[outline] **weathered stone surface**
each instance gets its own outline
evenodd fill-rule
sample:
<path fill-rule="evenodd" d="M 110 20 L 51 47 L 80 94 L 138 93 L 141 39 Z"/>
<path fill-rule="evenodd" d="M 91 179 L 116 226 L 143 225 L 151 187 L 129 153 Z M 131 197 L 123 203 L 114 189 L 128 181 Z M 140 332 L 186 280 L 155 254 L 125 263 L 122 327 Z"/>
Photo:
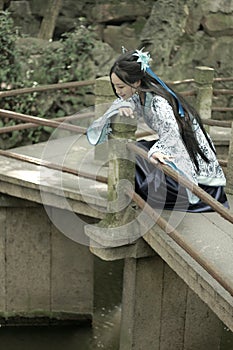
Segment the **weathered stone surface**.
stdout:
<path fill-rule="evenodd" d="M 214 71 L 212 68 L 204 67 L 196 67 L 195 72 L 195 81 L 197 85 L 196 107 L 198 111 L 203 119 L 211 118 L 212 96 L 212 86 L 214 75 Z"/>
<path fill-rule="evenodd" d="M 205 0 L 200 3 L 201 9 L 205 12 L 211 10 L 211 12 L 218 12 L 227 13 L 229 14 L 233 12 L 233 2 L 230 0 Z"/>
<path fill-rule="evenodd" d="M 97 242 L 93 241 L 90 242 L 90 250 L 93 254 L 97 256 L 103 260 L 109 261 L 113 261 L 121 259 L 131 258 L 135 258 L 150 257 L 155 255 L 156 254 L 142 238 L 138 238 L 136 242 L 129 245 L 126 245 L 113 248 L 104 248 L 100 245 L 98 246 Z"/>
<path fill-rule="evenodd" d="M 189 289 L 188 291 L 187 300 L 186 312 L 184 341 L 184 349 L 191 349 L 216 350 L 220 349 L 220 347 L 222 328 L 221 322 L 219 319 L 202 300 L 198 298 L 198 296 Z"/>
<path fill-rule="evenodd" d="M 69 313 L 92 314 L 93 306 L 93 258 L 87 246 L 81 245 L 73 241 L 60 232 L 53 226 L 51 233 L 51 243 L 53 248 L 51 254 L 51 311 L 62 311 Z M 77 226 L 77 231 L 82 232 L 83 228 L 80 220 L 80 227 Z M 62 211 L 58 209 L 53 209 L 61 212 L 57 215 L 63 215 Z"/>
<path fill-rule="evenodd" d="M 145 46 L 150 52 L 153 59 L 152 66 L 163 79 L 174 80 L 192 77 L 194 67 L 198 65 L 209 66 L 218 70 L 218 74 L 225 76 L 232 75 L 232 52 L 233 48 L 232 41 L 232 24 L 233 2 L 228 0 L 206 0 L 200 1 L 186 0 L 159 0 L 155 2 L 151 0 L 119 1 L 116 5 L 115 1 L 109 0 L 108 2 L 91 0 L 87 2 L 83 2 L 72 0 L 65 0 L 56 22 L 55 35 L 59 36 L 63 32 L 72 30 L 82 23 L 94 26 L 97 40 L 93 52 L 93 66 L 92 74 L 98 77 L 108 73 L 114 59 L 120 52 L 122 44 L 129 49 Z M 47 0 L 31 0 L 17 1 L 11 0 L 10 5 L 11 9 L 15 9 L 13 14 L 22 33 L 36 37 L 47 4 Z M 19 3 L 24 5 L 19 8 Z M 21 11 L 26 5 L 26 10 Z M 24 18 L 20 15 L 24 12 Z"/>
<path fill-rule="evenodd" d="M 140 38 L 136 35 L 135 30 L 135 29 L 130 27 L 126 25 L 118 26 L 111 26 L 109 25 L 104 29 L 103 36 L 104 41 L 110 45 L 118 54 L 121 54 L 121 50 L 122 46 L 126 47 L 128 49 L 134 49 L 134 48 L 139 46 L 140 42 Z"/>
<path fill-rule="evenodd" d="M 124 275 L 122 309 L 122 316 L 120 342 L 120 350 L 127 350 L 156 349 L 167 350 L 218 350 L 221 338 L 221 333 L 223 326 L 221 322 L 208 306 L 192 292 L 180 277 L 157 255 L 149 258 L 135 259 L 125 259 Z"/>
<path fill-rule="evenodd" d="M 93 258 L 87 245 L 82 245 L 73 241 L 60 232 L 52 223 L 42 205 L 16 198 L 1 195 L 0 218 L 0 312 L 1 322 L 9 324 L 19 324 L 49 324 L 53 322 L 90 322 L 93 310 Z M 77 235 L 84 235 L 83 230 L 84 223 L 79 220 L 80 225 L 76 225 Z M 51 207 L 53 214 L 58 210 L 61 217 L 65 212 Z"/>
<path fill-rule="evenodd" d="M 0 157 L 0 187 L 1 193 L 6 193 L 13 196 L 22 198 L 36 202 L 61 208 L 67 208 L 67 199 L 69 202 L 68 208 L 74 211 L 84 215 L 88 212 L 91 217 L 103 217 L 106 206 L 106 195 L 107 185 L 103 183 L 99 184 L 97 191 L 93 190 L 92 181 L 94 186 L 95 180 L 89 180 L 82 178 L 77 183 L 77 176 L 75 175 L 62 173 L 62 185 L 61 182 L 61 172 L 46 168 L 40 169 L 39 166 L 11 159 L 10 161 L 5 157 Z M 94 152 L 93 148 L 87 141 L 86 136 L 74 135 L 71 139 L 66 137 L 57 139 L 50 143 L 42 143 L 31 146 L 27 146 L 16 149 L 23 154 L 41 158 L 45 157 L 49 157 L 51 162 L 61 163 L 70 167 L 94 174 L 101 174 L 105 177 L 107 169 L 101 168 L 97 164 L 93 163 Z M 69 198 L 64 200 L 64 190 L 66 194 L 68 189 L 73 192 L 73 195 L 69 194 Z M 90 205 L 88 198 L 94 195 L 94 202 Z M 94 207 L 97 206 L 102 208 L 97 212 Z M 56 191 L 51 189 L 57 187 Z M 45 153 L 44 146 L 47 146 Z M 83 184 L 87 181 L 87 185 Z M 80 185 L 80 192 L 78 195 Z"/>
<path fill-rule="evenodd" d="M 187 254 L 185 250 L 158 228 L 155 228 L 148 233 L 143 237 L 166 262 L 189 286 L 230 329 L 233 330 L 232 312 L 233 304 L 233 299 L 231 294 L 214 278 L 207 271 L 207 267 L 203 268 L 193 259 Z M 231 224 L 215 213 L 199 214 L 186 213 L 184 220 L 179 225 L 177 229 L 183 237 L 186 244 L 188 244 L 190 249 L 196 252 L 199 257 L 210 267 L 227 283 L 232 289 L 232 277 L 230 274 L 232 263 L 232 251 L 231 247 L 232 241 L 232 229 Z M 173 245 L 174 251 L 170 250 Z M 179 259 L 182 255 L 182 261 Z"/>
<path fill-rule="evenodd" d="M 7 290 L 5 298 L 6 302 L 6 310 L 9 314 L 32 313 L 40 310 L 48 313 L 50 309 L 50 285 L 49 281 L 50 277 L 50 259 L 49 255 L 50 247 L 49 222 L 48 218 L 44 215 L 42 208 L 14 208 L 12 209 L 8 208 L 5 224 L 7 228 L 6 235 L 6 244 L 5 248 L 6 260 L 6 284 Z"/>
<path fill-rule="evenodd" d="M 115 60 L 116 56 L 116 53 L 110 45 L 101 41 L 97 40 L 94 46 L 92 51 L 93 59 L 95 66 L 96 77 L 100 77 L 105 76 L 109 74 L 109 70 Z"/>
<path fill-rule="evenodd" d="M 219 13 L 217 14 L 211 14 L 208 16 L 203 18 L 202 22 L 201 22 L 204 28 L 204 29 L 209 35 L 214 36 L 224 36 L 229 35 L 229 36 L 233 34 L 233 17 L 226 14 Z"/>
<path fill-rule="evenodd" d="M 122 23 L 123 22 L 135 20 L 139 16 L 148 16 L 150 13 L 151 5 L 151 1 L 149 2 L 149 6 L 145 6 L 145 2 L 140 0 L 135 2 L 128 2 L 122 1 L 119 6 L 119 3 L 115 4 L 101 4 L 94 6 L 91 12 L 91 17 L 93 21 L 102 23 L 106 23 L 112 22 L 116 23 L 118 22 Z"/>
<path fill-rule="evenodd" d="M 1 226 L 0 233 L 0 281 L 1 279 L 0 288 L 0 309 L 3 312 L 7 311 L 6 310 L 6 304 L 5 295 L 6 291 L 5 274 L 6 266 L 5 251 L 6 231 L 6 227 L 5 223 L 6 219 L 6 209 L 4 208 L 0 208 L 0 228 Z"/>
<path fill-rule="evenodd" d="M 185 1 L 179 0 L 175 1 L 166 0 L 162 1 L 158 1 L 153 7 L 150 18 L 147 21 L 141 33 L 141 42 L 149 49 L 154 60 L 152 64 L 157 72 L 165 78 L 170 79 L 182 79 L 186 77 L 192 76 L 192 71 L 196 65 L 206 65 L 217 69 L 225 75 L 231 75 L 232 69 L 231 59 L 232 37 L 227 40 L 226 33 L 231 33 L 231 24 L 229 28 L 226 23 L 231 22 L 232 5 L 227 1 L 220 2 L 226 6 L 219 6 L 217 1 L 206 0 L 200 3 L 199 1 Z M 202 23 L 203 18 L 209 19 L 213 15 L 213 11 L 216 18 L 228 18 L 225 22 L 224 32 L 223 30 L 215 37 L 214 32 L 212 38 L 208 33 Z M 218 49 L 219 41 L 226 45 L 224 51 Z M 229 51 L 229 56 L 226 52 Z"/>
<path fill-rule="evenodd" d="M 228 158 L 227 175 L 227 184 L 226 191 L 230 194 L 232 195 L 233 193 L 233 133 L 231 133 L 230 144 L 229 154 Z"/>

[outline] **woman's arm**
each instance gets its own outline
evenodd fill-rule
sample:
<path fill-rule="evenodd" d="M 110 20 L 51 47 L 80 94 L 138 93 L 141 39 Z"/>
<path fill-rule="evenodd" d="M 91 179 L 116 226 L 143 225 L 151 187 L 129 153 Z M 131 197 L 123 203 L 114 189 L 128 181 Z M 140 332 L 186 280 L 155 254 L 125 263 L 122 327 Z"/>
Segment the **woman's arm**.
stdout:
<path fill-rule="evenodd" d="M 95 145 L 102 143 L 106 141 L 107 141 L 108 135 L 111 131 L 110 124 L 110 118 L 115 115 L 116 115 L 121 112 L 122 113 L 126 113 L 123 111 L 133 111 L 131 112 L 132 114 L 135 107 L 133 101 L 126 101 L 119 99 L 118 99 L 113 102 L 111 106 L 104 114 L 104 115 L 97 119 L 88 127 L 87 132 L 87 138 L 90 144 Z"/>

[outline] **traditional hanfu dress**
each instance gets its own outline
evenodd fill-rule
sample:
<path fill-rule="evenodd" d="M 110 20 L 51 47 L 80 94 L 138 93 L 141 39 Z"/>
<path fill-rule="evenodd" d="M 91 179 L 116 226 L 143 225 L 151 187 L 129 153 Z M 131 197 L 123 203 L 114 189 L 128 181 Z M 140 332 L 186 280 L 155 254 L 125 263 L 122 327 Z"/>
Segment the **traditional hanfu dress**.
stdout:
<path fill-rule="evenodd" d="M 222 169 L 218 162 L 215 152 L 211 148 L 204 134 L 195 118 L 191 116 L 194 133 L 201 149 L 209 160 L 209 163 L 205 162 L 199 155 L 197 156 L 199 167 L 199 171 L 196 170 L 183 141 L 172 108 L 166 99 L 160 96 L 147 92 L 145 95 L 145 105 L 142 106 L 138 95 L 134 94 L 131 98 L 126 101 L 117 99 L 103 116 L 95 121 L 87 130 L 87 137 L 90 143 L 94 145 L 103 142 L 107 139 L 107 135 L 111 132 L 111 117 L 115 114 L 117 114 L 120 107 L 131 107 L 137 114 L 139 118 L 143 118 L 145 123 L 153 130 L 157 133 L 159 139 L 150 141 L 144 140 L 137 142 L 137 145 L 144 148 L 148 153 L 148 159 L 156 152 L 160 152 L 168 156 L 173 156 L 172 160 L 166 163 L 178 172 L 177 173 L 185 177 L 193 183 L 199 186 L 227 208 L 228 206 L 227 198 L 224 189 L 226 179 Z M 198 212 L 203 212 L 212 211 L 211 207 L 203 202 L 189 190 L 183 187 L 181 184 L 165 174 L 148 161 L 137 155 L 136 160 L 135 183 L 135 191 L 154 208 L 160 208 L 185 211 Z"/>

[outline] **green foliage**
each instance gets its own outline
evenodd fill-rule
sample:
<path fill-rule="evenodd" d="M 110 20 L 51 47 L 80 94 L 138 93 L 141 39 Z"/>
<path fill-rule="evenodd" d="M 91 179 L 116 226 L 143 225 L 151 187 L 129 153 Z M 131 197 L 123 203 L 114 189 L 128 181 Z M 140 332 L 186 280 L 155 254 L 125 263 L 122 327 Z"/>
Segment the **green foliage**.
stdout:
<path fill-rule="evenodd" d="M 1 60 L 0 76 L 1 82 L 1 90 L 27 87 L 31 87 L 37 85 L 52 84 L 71 81 L 79 81 L 93 78 L 89 63 L 91 59 L 91 53 L 94 43 L 94 34 L 91 29 L 79 24 L 74 32 L 64 33 L 61 39 L 56 42 L 39 42 L 35 39 L 32 45 L 29 45 L 26 38 L 24 45 L 17 46 L 17 40 L 20 40 L 14 27 L 12 20 L 8 12 L 0 12 L 0 38 Z M 84 100 L 83 96 L 86 92 L 90 92 L 87 87 L 76 90 L 52 91 L 41 93 L 26 94 L 10 97 L 2 98 L 1 108 L 29 115 L 34 115 L 38 117 L 52 118 L 71 114 L 87 106 L 82 104 Z M 34 143 L 45 140 L 51 132 L 52 128 L 42 127 L 38 128 L 14 132 L 10 134 L 4 134 L 1 139 L 5 141 L 0 143 L 0 148 L 8 148 L 26 144 Z M 4 120 L 2 124 L 6 126 L 18 123 L 14 120 Z"/>
<path fill-rule="evenodd" d="M 61 39 L 56 47 L 53 45 L 47 45 L 38 61 L 40 66 L 32 72 L 31 77 L 33 80 L 40 84 L 48 84 L 71 81 L 88 79 L 90 76 L 90 72 L 86 64 L 87 60 L 90 59 L 91 51 L 94 45 L 93 32 L 81 25 L 73 32 L 63 34 Z"/>
<path fill-rule="evenodd" d="M 17 79 L 17 77 L 19 66 L 16 55 L 15 44 L 17 37 L 16 29 L 13 26 L 13 21 L 10 16 L 9 12 L 5 11 L 0 11 L 0 42 L 1 62 L 0 75 L 1 85 L 4 86 L 7 84 L 15 82 Z"/>
<path fill-rule="evenodd" d="M 66 64 L 66 71 L 69 71 L 72 76 L 77 80 L 83 80 L 89 78 L 89 69 L 86 63 L 90 58 L 93 47 L 94 46 L 93 33 L 85 27 L 81 25 L 77 30 L 71 33 L 66 33 L 63 35 L 64 51 L 64 60 Z M 63 79 L 68 79 L 65 75 Z"/>

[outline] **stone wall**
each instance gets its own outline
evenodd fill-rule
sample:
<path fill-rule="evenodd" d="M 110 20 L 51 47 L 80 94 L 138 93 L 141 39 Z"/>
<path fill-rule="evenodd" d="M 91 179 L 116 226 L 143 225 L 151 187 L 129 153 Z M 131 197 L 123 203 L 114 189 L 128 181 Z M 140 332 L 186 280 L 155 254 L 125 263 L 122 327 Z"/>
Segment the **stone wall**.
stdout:
<path fill-rule="evenodd" d="M 68 238 L 57 229 L 48 218 L 43 206 L 33 202 L 6 195 L 0 193 L 0 200 L 0 317 L 0 321 L 3 325 L 7 324 L 11 325 L 60 324 L 80 323 L 91 324 L 93 309 L 93 259 L 88 247 L 77 243 Z M 61 216 L 61 209 L 51 207 L 51 209 L 56 211 Z M 83 226 L 77 227 L 77 232 L 83 232 Z"/>

